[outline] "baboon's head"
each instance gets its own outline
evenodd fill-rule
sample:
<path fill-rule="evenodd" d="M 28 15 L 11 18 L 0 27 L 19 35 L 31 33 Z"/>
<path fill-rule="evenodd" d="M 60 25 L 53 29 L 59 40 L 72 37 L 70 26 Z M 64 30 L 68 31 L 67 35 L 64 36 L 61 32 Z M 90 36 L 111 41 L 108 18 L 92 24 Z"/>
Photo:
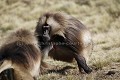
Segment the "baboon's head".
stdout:
<path fill-rule="evenodd" d="M 66 20 L 70 18 L 69 17 L 67 14 L 63 13 L 45 13 L 44 15 L 40 17 L 38 22 L 37 25 L 36 30 L 37 36 L 42 36 L 44 38 L 50 38 L 48 40 L 54 35 L 60 35 L 64 37 L 65 36 L 64 33 L 65 28 L 68 26 L 68 20 Z M 43 36 L 45 35 L 49 36 L 47 37 Z"/>

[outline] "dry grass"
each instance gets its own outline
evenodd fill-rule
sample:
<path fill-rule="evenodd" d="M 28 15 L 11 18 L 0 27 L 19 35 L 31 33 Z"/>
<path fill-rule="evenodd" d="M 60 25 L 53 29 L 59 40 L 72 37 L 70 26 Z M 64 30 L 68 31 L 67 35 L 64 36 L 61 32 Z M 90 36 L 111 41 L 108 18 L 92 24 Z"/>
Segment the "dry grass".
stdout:
<path fill-rule="evenodd" d="M 67 13 L 77 18 L 82 22 L 89 28 L 93 35 L 94 47 L 91 58 L 91 66 L 98 70 L 102 70 L 104 67 L 109 65 L 114 62 L 116 62 L 120 63 L 120 0 L 0 0 L 0 42 L 2 42 L 2 40 L 12 29 L 20 27 L 25 27 L 31 30 L 34 30 L 37 21 L 41 14 L 45 13 L 43 12 L 54 11 L 62 11 Z M 67 71 L 69 72 L 64 75 L 58 74 L 54 72 L 52 73 L 47 73 L 40 76 L 41 80 L 78 80 L 81 78 L 78 74 L 78 69 L 70 69 Z M 61 67 L 65 67 L 65 65 L 75 66 L 74 64 L 70 64 L 66 63 L 47 60 L 48 63 L 52 63 L 52 65 L 60 66 Z M 88 76 L 87 75 L 86 80 L 94 80 L 94 78 Z M 92 77 L 94 75 L 93 73 Z"/>

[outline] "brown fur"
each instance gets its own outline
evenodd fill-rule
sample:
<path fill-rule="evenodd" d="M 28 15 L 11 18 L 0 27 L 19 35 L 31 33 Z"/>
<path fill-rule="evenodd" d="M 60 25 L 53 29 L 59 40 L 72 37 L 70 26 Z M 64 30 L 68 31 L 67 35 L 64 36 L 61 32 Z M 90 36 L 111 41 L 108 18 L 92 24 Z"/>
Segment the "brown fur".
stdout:
<path fill-rule="evenodd" d="M 41 61 L 41 53 L 37 44 L 38 44 L 37 41 L 36 37 L 34 37 L 34 35 L 29 31 L 24 29 L 20 29 L 10 34 L 2 46 L 1 45 L 0 52 L 0 61 L 3 62 L 0 66 L 0 72 L 9 68 L 13 68 L 14 70 L 14 74 L 16 79 L 14 80 L 22 80 L 20 79 L 27 80 L 33 80 L 33 77 L 37 77 L 39 74 L 40 67 Z"/>
<path fill-rule="evenodd" d="M 41 27 L 45 25 L 43 24 L 47 24 L 52 27 L 51 34 L 50 33 L 51 40 L 52 42 L 56 42 L 56 43 L 60 42 L 69 43 L 64 45 L 59 45 L 53 44 L 53 46 L 52 51 L 51 49 L 48 55 L 53 58 L 53 59 L 58 60 L 69 62 L 72 62 L 73 60 L 76 56 L 74 55 L 80 56 L 78 61 L 80 61 L 81 58 L 84 62 L 85 63 L 89 61 L 89 56 L 91 52 L 92 46 L 92 42 L 91 35 L 89 31 L 80 21 L 73 17 L 64 13 L 46 13 L 41 17 L 40 18 L 37 25 L 36 30 L 37 35 L 40 36 L 42 35 L 42 29 Z M 61 39 L 64 38 L 63 40 Z M 78 66 L 80 67 L 79 64 Z M 39 42 L 41 42 L 40 40 Z M 85 61 L 84 59 L 85 57 Z M 64 40 L 66 41 L 63 41 Z"/>

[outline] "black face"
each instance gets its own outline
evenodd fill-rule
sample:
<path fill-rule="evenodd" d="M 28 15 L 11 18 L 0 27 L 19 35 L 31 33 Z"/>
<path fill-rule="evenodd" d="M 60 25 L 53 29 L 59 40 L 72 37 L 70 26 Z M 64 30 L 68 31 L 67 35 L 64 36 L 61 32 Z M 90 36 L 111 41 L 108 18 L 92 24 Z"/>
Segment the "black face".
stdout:
<path fill-rule="evenodd" d="M 44 25 L 42 28 L 43 38 L 44 42 L 48 42 L 50 39 L 50 35 L 51 27 L 48 25 Z"/>

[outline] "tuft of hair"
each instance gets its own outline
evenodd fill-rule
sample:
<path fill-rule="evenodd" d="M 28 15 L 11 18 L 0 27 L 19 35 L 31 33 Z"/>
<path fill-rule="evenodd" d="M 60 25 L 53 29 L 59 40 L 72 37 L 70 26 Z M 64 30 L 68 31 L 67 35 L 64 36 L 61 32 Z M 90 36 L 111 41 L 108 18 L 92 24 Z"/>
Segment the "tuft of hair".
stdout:
<path fill-rule="evenodd" d="M 30 30 L 19 28 L 21 29 L 18 29 L 10 33 L 10 34 L 6 39 L 5 43 L 9 44 L 10 43 L 17 41 L 21 41 L 26 43 L 27 44 L 33 44 L 37 45 L 38 44 L 37 39 L 32 32 L 28 31 Z"/>

